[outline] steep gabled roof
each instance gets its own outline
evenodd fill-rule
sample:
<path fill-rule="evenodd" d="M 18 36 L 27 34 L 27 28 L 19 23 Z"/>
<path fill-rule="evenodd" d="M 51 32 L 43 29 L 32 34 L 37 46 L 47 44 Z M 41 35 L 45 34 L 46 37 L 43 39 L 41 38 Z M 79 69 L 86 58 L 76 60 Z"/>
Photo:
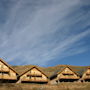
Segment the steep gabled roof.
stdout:
<path fill-rule="evenodd" d="M 85 67 L 78 68 L 74 67 L 69 67 L 75 72 L 81 77 L 85 71 L 86 71 L 89 66 L 85 66 Z"/>
<path fill-rule="evenodd" d="M 64 69 L 57 73 L 59 74 L 67 68 L 69 68 L 69 70 L 70 70 L 75 74 L 78 76 L 80 75 L 76 72 L 73 72 L 75 71 L 68 66 L 67 65 Z"/>
<path fill-rule="evenodd" d="M 81 69 L 77 71 L 75 71 L 79 74 L 80 78 L 83 74 L 87 69 L 88 68 L 83 68 Z"/>
<path fill-rule="evenodd" d="M 2 59 L 0 57 L 0 61 L 3 63 L 13 71 L 18 75 L 19 75 L 13 68 Z"/>
<path fill-rule="evenodd" d="M 34 66 L 30 68 L 20 75 L 21 77 L 23 75 L 32 69 L 35 68 L 43 74 L 48 78 L 48 76 L 39 68 L 35 66 Z"/>
<path fill-rule="evenodd" d="M 66 65 L 56 65 L 58 66 L 50 67 L 44 67 L 36 66 L 37 67 L 42 71 L 50 78 L 54 76 L 57 76 L 57 73 L 63 70 L 66 66 L 70 67 L 70 69 L 71 69 L 80 76 L 82 76 L 85 71 L 86 71 L 88 67 L 90 67 L 90 66 L 78 66 Z M 23 74 L 21 73 L 24 72 L 31 68 L 35 66 L 35 65 L 24 65 L 20 66 L 12 66 L 19 74 L 19 75 Z"/>
<path fill-rule="evenodd" d="M 67 66 L 65 66 L 54 72 L 54 74 L 49 78 L 52 79 L 56 77 L 57 77 L 57 75 L 61 73 L 61 72 L 67 68 L 69 68 L 72 72 L 78 76 L 80 75 L 76 72 L 70 67 L 66 65 Z"/>

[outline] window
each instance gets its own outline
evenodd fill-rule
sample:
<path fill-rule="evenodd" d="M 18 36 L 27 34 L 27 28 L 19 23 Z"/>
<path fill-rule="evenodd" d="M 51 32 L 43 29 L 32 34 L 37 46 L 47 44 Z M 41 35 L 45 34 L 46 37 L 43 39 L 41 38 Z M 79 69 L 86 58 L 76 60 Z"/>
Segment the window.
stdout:
<path fill-rule="evenodd" d="M 9 72 L 2 72 L 2 74 L 9 74 Z"/>
<path fill-rule="evenodd" d="M 64 76 L 72 76 L 74 74 L 69 74 L 63 73 Z"/>
<path fill-rule="evenodd" d="M 9 72 L 2 72 L 2 75 L 10 75 Z"/>
<path fill-rule="evenodd" d="M 31 76 L 29 75 L 26 76 L 30 79 L 31 79 Z"/>

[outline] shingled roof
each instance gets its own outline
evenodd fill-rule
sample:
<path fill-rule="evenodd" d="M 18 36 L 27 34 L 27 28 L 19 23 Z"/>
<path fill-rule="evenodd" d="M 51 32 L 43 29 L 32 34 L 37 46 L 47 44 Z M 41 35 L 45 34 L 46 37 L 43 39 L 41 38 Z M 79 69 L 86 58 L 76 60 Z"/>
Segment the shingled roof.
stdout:
<path fill-rule="evenodd" d="M 80 76 L 82 76 L 85 71 L 86 71 L 88 67 L 90 67 L 90 66 L 77 66 L 65 65 L 56 65 L 58 66 L 50 67 L 46 67 L 48 68 L 36 66 L 37 67 L 43 72 L 50 78 L 52 78 L 52 77 L 57 75 L 57 73 L 61 71 L 67 66 L 74 72 L 78 74 Z M 26 65 L 22 66 L 13 66 L 13 67 L 19 74 L 20 75 L 29 69 L 35 66 L 36 65 Z"/>
<path fill-rule="evenodd" d="M 65 67 L 61 66 L 63 67 L 58 68 L 60 69 L 55 70 L 55 72 L 48 78 L 52 79 L 56 77 L 57 77 L 58 73 L 62 71 Z"/>
<path fill-rule="evenodd" d="M 36 68 L 43 73 L 48 77 L 50 76 L 50 72 L 45 71 L 45 68 L 33 65 L 27 65 L 23 66 L 13 66 L 13 68 L 19 73 L 19 77 L 20 76 L 31 69 L 35 67 Z"/>
<path fill-rule="evenodd" d="M 42 73 L 48 78 L 48 77 L 39 67 L 33 66 L 27 70 L 20 75 L 21 77 L 23 75 L 32 69 L 35 68 Z"/>
<path fill-rule="evenodd" d="M 81 77 L 85 71 L 86 71 L 88 67 L 79 68 L 71 67 L 71 69 L 75 72 Z"/>
<path fill-rule="evenodd" d="M 80 77 L 82 76 L 84 72 L 88 69 L 89 66 L 83 67 L 76 67 L 67 65 L 62 67 L 57 70 L 55 70 L 55 71 L 50 77 L 50 79 L 52 79 L 56 77 L 57 77 L 57 75 L 61 72 L 67 67 L 75 73 Z"/>

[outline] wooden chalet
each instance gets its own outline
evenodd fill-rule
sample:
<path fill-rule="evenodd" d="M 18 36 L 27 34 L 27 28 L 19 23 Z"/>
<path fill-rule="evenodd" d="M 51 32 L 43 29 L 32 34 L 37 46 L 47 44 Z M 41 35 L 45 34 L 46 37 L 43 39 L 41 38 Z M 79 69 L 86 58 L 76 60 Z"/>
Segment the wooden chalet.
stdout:
<path fill-rule="evenodd" d="M 90 82 L 90 67 L 88 67 L 82 75 L 82 76 L 81 80 L 85 81 Z"/>
<path fill-rule="evenodd" d="M 48 76 L 44 73 L 38 68 L 35 66 L 31 68 L 26 71 L 20 75 L 20 78 L 18 82 L 16 83 L 48 83 Z"/>
<path fill-rule="evenodd" d="M 0 59 L 0 82 L 16 82 L 17 80 L 18 74 L 11 66 L 7 64 L 4 60 Z"/>
<path fill-rule="evenodd" d="M 67 67 L 62 67 L 64 68 L 60 69 L 60 71 L 57 71 L 56 74 L 55 74 L 50 77 L 51 81 L 56 81 L 57 83 L 62 82 L 73 82 L 79 80 L 79 78 L 80 78 L 78 74 L 71 69 L 70 67 L 66 66 Z"/>
<path fill-rule="evenodd" d="M 78 80 L 80 78 L 79 75 L 70 68 L 69 67 L 65 67 L 63 70 L 58 73 L 57 78 L 59 80 L 61 81 L 59 82 L 64 82 L 62 81 L 68 82 L 72 82 Z"/>
<path fill-rule="evenodd" d="M 83 81 L 88 82 L 90 82 L 90 67 L 88 66 L 84 67 L 80 67 L 68 66 L 63 65 L 59 67 L 57 67 L 57 69 L 52 68 L 50 69 L 51 68 L 44 69 L 40 67 L 37 67 L 32 65 L 28 67 L 29 66 L 13 66 L 13 68 L 4 61 L 5 60 L 0 59 L 0 82 L 11 82 L 15 83 L 13 82 L 22 83 L 37 83 L 44 84 L 42 83 L 56 84 L 62 82 L 72 82 L 76 81 L 85 82 Z M 16 67 L 16 71 L 14 70 Z M 17 70 L 18 72 L 18 73 L 16 72 Z"/>

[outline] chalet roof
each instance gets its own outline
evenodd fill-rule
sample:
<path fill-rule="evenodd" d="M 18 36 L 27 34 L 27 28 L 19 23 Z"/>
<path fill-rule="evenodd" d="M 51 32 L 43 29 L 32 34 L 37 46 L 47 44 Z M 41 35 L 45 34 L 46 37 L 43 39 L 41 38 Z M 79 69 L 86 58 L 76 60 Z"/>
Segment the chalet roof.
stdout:
<path fill-rule="evenodd" d="M 26 65 L 21 65 L 23 66 L 12 66 L 19 74 L 20 75 L 24 72 L 33 67 L 35 66 L 33 65 L 28 65 L 30 66 Z"/>
<path fill-rule="evenodd" d="M 76 72 L 70 67 L 66 65 L 67 66 L 65 66 L 54 72 L 54 74 L 49 78 L 52 79 L 56 77 L 57 77 L 58 74 L 62 72 L 65 68 L 68 68 L 77 75 L 79 76 L 80 75 Z"/>
<path fill-rule="evenodd" d="M 73 70 L 73 69 L 68 66 L 66 66 L 63 68 L 64 69 L 57 73 L 57 74 L 61 73 L 65 68 L 68 68 L 77 75 L 80 75 L 78 73 Z"/>
<path fill-rule="evenodd" d="M 58 77 L 56 76 L 60 73 L 67 67 L 77 75 L 80 77 L 82 76 L 84 72 L 88 69 L 89 66 L 83 67 L 75 67 L 67 65 L 55 71 L 50 77 L 50 79 L 52 79 L 56 77 Z"/>
<path fill-rule="evenodd" d="M 52 79 L 56 77 L 57 77 L 58 73 L 58 72 L 62 71 L 65 67 L 61 67 L 53 73 L 49 78 Z"/>
<path fill-rule="evenodd" d="M 88 67 L 83 70 L 83 74 L 86 73 L 87 70 L 90 69 L 90 67 Z"/>
<path fill-rule="evenodd" d="M 23 65 L 21 66 L 12 66 L 19 74 L 20 75 L 29 70 L 30 70 L 30 68 L 34 67 L 36 65 Z M 42 67 L 36 66 L 36 67 L 40 68 L 38 69 L 41 70 L 43 72 L 49 77 L 52 75 L 54 70 L 50 68 L 51 69 Z"/>
<path fill-rule="evenodd" d="M 35 68 L 42 73 L 48 78 L 47 74 L 44 73 L 41 69 L 41 68 L 34 66 L 30 67 L 29 69 L 19 75 L 22 76 L 23 75 L 32 69 Z"/>
<path fill-rule="evenodd" d="M 88 68 L 89 67 L 86 67 L 82 68 L 73 68 L 71 69 L 75 72 L 81 77 L 83 74 Z"/>
<path fill-rule="evenodd" d="M 90 67 L 90 66 L 77 66 L 65 65 L 56 65 L 58 66 L 50 67 L 46 67 L 48 68 L 43 67 L 35 66 L 39 68 L 39 70 L 40 70 L 46 74 L 49 78 L 52 78 L 53 76 L 57 76 L 57 73 L 61 71 L 66 67 L 68 67 L 66 66 L 70 67 L 71 70 L 76 73 L 80 76 L 82 76 L 85 71 L 86 71 L 88 67 Z M 13 67 L 19 74 L 20 75 L 24 72 L 28 71 L 26 70 L 31 70 L 29 69 L 33 67 L 36 65 L 26 65 L 22 66 L 13 66 Z"/>
<path fill-rule="evenodd" d="M 8 64 L 2 59 L 0 57 L 0 61 L 3 63 L 13 71 L 18 75 L 19 75 L 18 72 L 17 72 Z"/>

